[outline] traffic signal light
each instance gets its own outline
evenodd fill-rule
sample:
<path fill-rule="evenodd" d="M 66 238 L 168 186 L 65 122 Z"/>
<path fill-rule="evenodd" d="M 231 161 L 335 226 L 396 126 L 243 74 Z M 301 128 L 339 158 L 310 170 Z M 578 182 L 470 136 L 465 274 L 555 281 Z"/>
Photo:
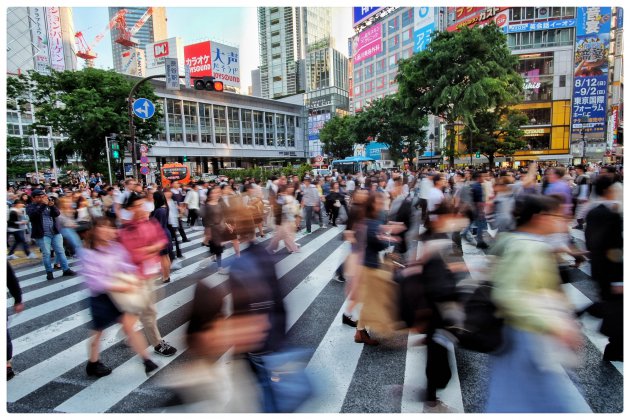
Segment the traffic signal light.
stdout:
<path fill-rule="evenodd" d="M 113 159 L 119 159 L 120 157 L 120 150 L 118 142 L 114 141 L 112 141 L 111 146 L 112 151 L 112 155 Z"/>
<path fill-rule="evenodd" d="M 194 86 L 196 90 L 200 90 L 215 91 L 221 92 L 225 89 L 222 81 L 216 81 L 214 77 L 203 77 L 203 78 L 195 80 Z"/>
<path fill-rule="evenodd" d="M 478 150 L 476 153 L 476 158 L 480 158 L 480 153 Z"/>
<path fill-rule="evenodd" d="M 183 158 L 183 162 L 187 162 L 188 160 L 186 155 L 184 155 Z"/>

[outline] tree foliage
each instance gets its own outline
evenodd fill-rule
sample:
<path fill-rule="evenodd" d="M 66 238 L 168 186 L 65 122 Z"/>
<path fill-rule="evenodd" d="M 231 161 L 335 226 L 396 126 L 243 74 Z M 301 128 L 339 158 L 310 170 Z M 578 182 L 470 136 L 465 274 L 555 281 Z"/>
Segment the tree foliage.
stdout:
<path fill-rule="evenodd" d="M 345 116 L 335 115 L 332 119 L 328 120 L 319 133 L 321 142 L 323 143 L 323 153 L 341 159 L 353 155 L 353 146 L 355 142 L 355 138 L 352 126 L 354 120 L 352 116 Z"/>
<path fill-rule="evenodd" d="M 519 59 L 511 54 L 506 41 L 506 37 L 496 25 L 492 24 L 483 27 L 467 28 L 454 32 L 440 32 L 435 35 L 425 50 L 399 62 L 399 72 L 396 79 L 399 86 L 398 94 L 401 99 L 402 105 L 410 117 L 430 114 L 444 118 L 449 125 L 458 121 L 470 126 L 474 132 L 478 130 L 474 116 L 480 112 L 517 103 L 521 100 L 523 82 L 522 77 L 515 71 Z M 448 146 L 445 153 L 449 156 L 451 167 L 454 163 L 455 153 L 454 132 L 448 132 Z"/>
<path fill-rule="evenodd" d="M 522 139 L 524 132 L 520 127 L 528 122 L 526 115 L 520 111 L 506 107 L 502 107 L 489 111 L 481 111 L 475 115 L 474 119 L 476 122 L 477 130 L 471 132 L 467 126 L 462 132 L 462 138 L 468 138 L 471 133 L 473 138 L 472 151 L 468 142 L 463 142 L 468 153 L 474 153 L 478 151 L 488 158 L 490 167 L 494 167 L 494 160 L 497 154 L 508 156 L 512 155 L 517 151 L 523 149 L 528 143 Z"/>
<path fill-rule="evenodd" d="M 69 139 L 58 144 L 55 150 L 58 161 L 67 161 L 75 152 L 79 155 L 88 171 L 96 171 L 99 163 L 106 160 L 105 137 L 113 133 L 128 135 L 128 107 L 127 98 L 132 87 L 135 82 L 112 70 L 107 71 L 93 68 L 87 68 L 81 71 L 54 72 L 50 75 L 43 75 L 33 71 L 9 81 L 8 97 L 15 103 L 30 97 L 36 108 L 35 117 L 44 135 L 49 125 L 55 131 L 64 133 Z M 159 122 L 162 116 L 160 103 L 150 83 L 143 83 L 135 96 L 152 100 L 156 105 L 156 114 L 150 119 L 143 121 L 135 116 L 136 140 L 151 144 L 151 138 L 156 138 L 159 131 Z"/>

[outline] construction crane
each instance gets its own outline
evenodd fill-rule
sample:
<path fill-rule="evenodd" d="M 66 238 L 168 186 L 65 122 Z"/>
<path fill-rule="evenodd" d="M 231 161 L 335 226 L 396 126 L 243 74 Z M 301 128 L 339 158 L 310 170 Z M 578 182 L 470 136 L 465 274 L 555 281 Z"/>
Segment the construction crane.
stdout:
<path fill-rule="evenodd" d="M 153 8 L 149 7 L 146 11 L 138 20 L 131 29 L 128 29 L 126 23 L 125 14 L 119 15 L 116 21 L 116 28 L 118 35 L 115 42 L 127 47 L 136 47 L 138 44 L 138 40 L 134 36 L 148 20 L 152 16 L 153 12 Z"/>
<path fill-rule="evenodd" d="M 92 44 L 88 45 L 81 31 L 75 33 L 75 39 L 78 51 L 76 53 L 77 57 L 84 59 L 88 67 L 93 67 L 94 63 L 94 59 L 98 56 L 94 49 L 99 42 L 103 39 L 107 32 L 111 30 L 117 23 L 122 16 L 124 20 L 124 16 L 127 12 L 127 9 L 121 9 L 111 19 L 103 31 L 96 36 Z"/>

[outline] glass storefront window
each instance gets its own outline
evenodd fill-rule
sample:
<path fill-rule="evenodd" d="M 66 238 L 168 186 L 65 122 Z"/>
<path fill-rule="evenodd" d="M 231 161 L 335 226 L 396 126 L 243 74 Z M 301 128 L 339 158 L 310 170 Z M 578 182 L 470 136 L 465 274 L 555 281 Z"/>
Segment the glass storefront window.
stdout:
<path fill-rule="evenodd" d="M 213 105 L 214 116 L 215 134 L 216 144 L 227 144 L 227 131 L 226 110 L 226 106 Z"/>
<path fill-rule="evenodd" d="M 201 139 L 202 143 L 212 143 L 212 109 L 210 104 L 199 103 L 199 110 L 201 133 Z"/>
<path fill-rule="evenodd" d="M 286 141 L 285 143 L 286 138 L 285 127 L 284 115 L 282 114 L 276 114 L 276 119 L 277 141 L 277 146 L 280 147 L 286 147 Z"/>
<path fill-rule="evenodd" d="M 170 137 L 170 141 L 183 141 L 183 122 L 181 102 L 178 100 L 167 98 L 167 115 L 169 126 Z"/>
<path fill-rule="evenodd" d="M 550 133 L 545 133 L 545 134 L 533 137 L 524 137 L 528 143 L 525 150 L 546 150 L 550 149 Z"/>
<path fill-rule="evenodd" d="M 242 127 L 243 145 L 253 145 L 253 135 L 252 114 L 252 110 L 242 110 Z"/>
<path fill-rule="evenodd" d="M 525 81 L 523 93 L 524 93 L 524 102 L 548 101 L 552 101 L 553 85 L 553 76 L 543 76 L 539 77 L 526 79 Z"/>
<path fill-rule="evenodd" d="M 229 136 L 230 144 L 240 145 L 240 109 L 238 108 L 228 107 L 229 132 Z"/>
<path fill-rule="evenodd" d="M 527 117 L 529 122 L 525 125 L 551 125 L 551 108 L 543 108 L 539 109 L 527 109 L 521 110 Z"/>
<path fill-rule="evenodd" d="M 254 125 L 254 133 L 255 145 L 260 146 L 265 146 L 264 137 L 264 132 L 263 111 L 253 111 Z"/>
<path fill-rule="evenodd" d="M 266 140 L 267 146 L 274 146 L 274 114 L 272 113 L 265 113 L 266 135 Z"/>
<path fill-rule="evenodd" d="M 292 148 L 296 147 L 295 146 L 295 117 L 293 116 L 287 116 L 287 130 L 286 128 L 287 136 L 287 147 Z"/>

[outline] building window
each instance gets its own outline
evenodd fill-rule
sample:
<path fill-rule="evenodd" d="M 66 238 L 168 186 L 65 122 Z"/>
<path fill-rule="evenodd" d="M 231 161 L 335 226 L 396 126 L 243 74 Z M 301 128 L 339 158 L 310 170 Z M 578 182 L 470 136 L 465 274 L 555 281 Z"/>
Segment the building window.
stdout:
<path fill-rule="evenodd" d="M 370 64 L 365 67 L 365 80 L 371 79 L 374 75 L 374 64 Z"/>
<path fill-rule="evenodd" d="M 381 52 L 375 55 L 374 57 L 377 59 L 381 58 L 385 56 L 387 51 L 387 43 L 385 39 L 382 40 Z"/>
<path fill-rule="evenodd" d="M 226 110 L 226 106 L 220 106 L 214 105 L 214 118 L 215 134 L 216 144 L 227 144 L 227 131 Z"/>
<path fill-rule="evenodd" d="M 265 113 L 266 136 L 266 140 L 267 146 L 274 146 L 274 114 L 272 113 Z"/>
<path fill-rule="evenodd" d="M 295 116 L 287 116 L 287 130 L 286 128 L 287 136 L 287 147 L 292 148 L 296 147 L 295 146 L 295 127 L 296 127 L 295 123 L 296 119 Z"/>
<path fill-rule="evenodd" d="M 371 93 L 373 90 L 373 81 L 369 81 L 365 83 L 365 93 Z"/>
<path fill-rule="evenodd" d="M 400 46 L 400 38 L 398 34 L 396 34 L 396 35 L 388 39 L 388 51 L 390 52 L 395 50 L 399 48 Z"/>
<path fill-rule="evenodd" d="M 413 28 L 411 28 L 404 30 L 402 33 L 402 45 L 406 45 L 412 42 L 413 42 Z"/>
<path fill-rule="evenodd" d="M 202 143 L 212 143 L 212 109 L 210 104 L 199 103 L 199 112 L 201 132 L 201 139 Z"/>
<path fill-rule="evenodd" d="M 197 121 L 197 103 L 188 101 L 183 101 L 184 119 L 186 130 L 186 142 L 197 142 L 197 134 L 198 130 Z"/>
<path fill-rule="evenodd" d="M 354 73 L 354 81 L 357 82 L 362 82 L 362 78 L 363 70 L 361 69 L 356 69 Z"/>
<path fill-rule="evenodd" d="M 403 11 L 402 15 L 402 26 L 403 28 L 413 23 L 413 8 L 408 8 L 407 10 Z"/>
<path fill-rule="evenodd" d="M 229 140 L 230 144 L 236 145 L 240 145 L 240 109 L 238 108 L 228 107 L 229 132 Z"/>
<path fill-rule="evenodd" d="M 376 68 L 376 75 L 379 75 L 384 73 L 386 69 L 386 59 L 384 58 L 379 60 L 375 62 Z"/>
<path fill-rule="evenodd" d="M 354 95 L 357 96 L 361 95 L 361 85 L 357 84 L 355 84 L 354 91 Z"/>
<path fill-rule="evenodd" d="M 399 16 L 394 17 L 388 21 L 388 35 L 391 35 L 397 31 L 398 31 L 399 27 Z"/>
<path fill-rule="evenodd" d="M 254 125 L 254 130 L 255 146 L 265 146 L 264 137 L 264 130 L 263 113 L 260 111 L 253 111 Z"/>
<path fill-rule="evenodd" d="M 549 132 L 544 134 L 533 137 L 525 137 L 528 143 L 526 147 L 527 150 L 546 150 L 550 149 L 550 136 Z"/>
<path fill-rule="evenodd" d="M 566 75 L 560 75 L 559 78 L 559 87 L 566 87 Z"/>
<path fill-rule="evenodd" d="M 10 135 L 19 136 L 20 134 L 20 128 L 19 124 L 14 124 L 8 123 L 7 126 L 7 134 Z"/>
<path fill-rule="evenodd" d="M 541 108 L 537 109 L 525 109 L 521 110 L 527 117 L 529 122 L 524 125 L 551 125 L 551 108 Z"/>
<path fill-rule="evenodd" d="M 395 79 L 397 75 L 397 72 L 391 72 L 393 73 L 389 73 L 389 84 L 390 86 L 396 83 Z"/>
<path fill-rule="evenodd" d="M 242 121 L 243 141 L 243 145 L 253 145 L 252 110 L 242 110 Z"/>
<path fill-rule="evenodd" d="M 284 118 L 286 117 L 282 114 L 276 114 L 276 119 L 277 141 L 277 146 L 280 147 L 286 147 L 286 142 L 285 123 Z"/>
<path fill-rule="evenodd" d="M 391 69 L 396 68 L 398 60 L 399 60 L 399 53 L 396 53 L 389 56 L 389 69 Z"/>
<path fill-rule="evenodd" d="M 178 100 L 167 98 L 167 115 L 169 126 L 170 137 L 170 141 L 183 141 L 183 123 L 181 102 Z"/>
<path fill-rule="evenodd" d="M 381 76 L 376 78 L 376 89 L 379 90 L 384 88 L 385 86 L 385 76 Z"/>

